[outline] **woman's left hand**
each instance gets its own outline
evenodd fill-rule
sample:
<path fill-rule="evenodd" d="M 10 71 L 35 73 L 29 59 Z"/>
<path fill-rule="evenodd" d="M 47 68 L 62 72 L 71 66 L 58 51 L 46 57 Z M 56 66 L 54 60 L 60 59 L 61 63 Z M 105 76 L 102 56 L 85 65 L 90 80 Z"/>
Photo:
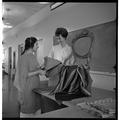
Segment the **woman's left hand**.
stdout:
<path fill-rule="evenodd" d="M 40 74 L 43 75 L 47 74 L 46 73 L 46 71 L 44 70 L 40 70 Z"/>

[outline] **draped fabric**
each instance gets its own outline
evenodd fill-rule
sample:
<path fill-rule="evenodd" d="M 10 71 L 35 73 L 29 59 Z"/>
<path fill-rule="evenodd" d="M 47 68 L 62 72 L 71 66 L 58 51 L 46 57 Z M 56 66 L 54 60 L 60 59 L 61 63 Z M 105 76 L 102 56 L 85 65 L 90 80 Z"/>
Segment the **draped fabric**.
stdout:
<path fill-rule="evenodd" d="M 39 108 L 40 110 L 40 103 L 39 96 L 38 96 L 34 93 L 32 91 L 33 89 L 41 87 L 40 86 L 40 84 L 39 75 L 36 75 L 28 77 L 28 72 L 35 71 L 39 66 L 38 62 L 37 61 L 36 56 L 31 53 L 27 54 L 23 54 L 18 61 L 18 64 L 15 78 L 14 85 L 18 90 L 19 95 L 17 96 L 20 98 L 18 98 L 21 105 L 20 108 L 21 106 L 21 112 L 26 113 L 33 113 L 37 111 Z"/>
<path fill-rule="evenodd" d="M 20 58 L 19 58 L 17 64 L 17 67 L 15 77 L 14 84 L 13 82 L 14 86 L 19 90 L 17 91 L 22 91 L 22 88 L 21 88 L 19 75 L 20 71 L 20 60 L 19 59 L 22 59 Z"/>
<path fill-rule="evenodd" d="M 46 71 L 46 76 L 49 78 L 48 83 L 48 84 L 49 87 L 54 86 L 52 87 L 56 86 L 57 83 L 59 79 L 59 72 L 62 65 L 63 64 L 59 61 L 50 57 L 45 57 L 44 59 L 44 63 L 45 69 L 47 72 Z"/>
<path fill-rule="evenodd" d="M 41 38 L 38 42 L 39 48 L 37 50 L 37 55 L 36 53 L 37 60 L 40 66 L 42 66 L 44 63 L 44 40 L 42 39 Z"/>
<path fill-rule="evenodd" d="M 54 94 L 56 99 L 59 100 L 70 100 L 75 98 L 91 96 L 91 90 L 92 80 L 90 76 L 88 71 L 87 71 L 83 65 L 79 66 L 78 65 L 68 66 L 63 65 L 60 70 L 58 76 L 59 74 L 59 79 L 56 85 L 53 90 L 52 90 L 50 94 Z"/>

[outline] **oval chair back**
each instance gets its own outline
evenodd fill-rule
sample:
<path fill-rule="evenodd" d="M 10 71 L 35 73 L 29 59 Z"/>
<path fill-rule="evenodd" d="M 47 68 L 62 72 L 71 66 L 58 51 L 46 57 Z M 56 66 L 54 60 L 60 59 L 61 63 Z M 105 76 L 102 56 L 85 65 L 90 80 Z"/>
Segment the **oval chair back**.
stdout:
<path fill-rule="evenodd" d="M 93 45 L 94 41 L 94 37 L 93 33 L 87 30 L 88 29 L 83 29 L 82 32 L 77 35 L 76 38 L 71 41 L 72 42 L 73 56 L 74 54 L 76 64 L 84 64 L 89 71 L 90 68 L 90 62 L 92 57 Z"/>

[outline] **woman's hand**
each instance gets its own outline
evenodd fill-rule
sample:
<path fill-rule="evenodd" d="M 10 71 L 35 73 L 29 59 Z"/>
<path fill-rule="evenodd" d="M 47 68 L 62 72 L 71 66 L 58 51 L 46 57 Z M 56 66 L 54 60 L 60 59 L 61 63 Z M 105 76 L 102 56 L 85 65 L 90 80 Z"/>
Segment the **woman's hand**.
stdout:
<path fill-rule="evenodd" d="M 33 76 L 38 74 L 43 75 L 47 74 L 46 73 L 46 71 L 41 69 L 40 67 L 39 69 L 38 69 L 35 71 L 30 72 L 28 73 L 28 77 Z"/>
<path fill-rule="evenodd" d="M 41 70 L 39 71 L 40 75 L 45 75 L 46 73 L 46 71 L 45 70 Z"/>
<path fill-rule="evenodd" d="M 43 64 L 39 67 L 43 70 L 45 69 L 45 68 L 44 64 Z"/>

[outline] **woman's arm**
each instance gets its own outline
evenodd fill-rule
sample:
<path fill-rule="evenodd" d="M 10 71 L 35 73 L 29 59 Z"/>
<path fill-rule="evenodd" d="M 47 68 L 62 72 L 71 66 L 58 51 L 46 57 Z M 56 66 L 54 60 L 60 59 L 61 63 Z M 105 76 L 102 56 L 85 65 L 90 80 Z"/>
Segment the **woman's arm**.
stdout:
<path fill-rule="evenodd" d="M 34 71 L 28 72 L 28 77 L 33 76 L 38 74 L 43 75 L 45 75 L 47 73 L 43 70 L 39 69 Z"/>
<path fill-rule="evenodd" d="M 74 58 L 73 54 L 72 49 L 70 46 L 67 52 L 68 55 L 67 55 L 66 59 L 65 59 L 63 64 L 68 65 L 73 65 L 74 63 Z"/>
<path fill-rule="evenodd" d="M 49 53 L 48 57 L 54 58 L 54 49 L 53 46 Z"/>

